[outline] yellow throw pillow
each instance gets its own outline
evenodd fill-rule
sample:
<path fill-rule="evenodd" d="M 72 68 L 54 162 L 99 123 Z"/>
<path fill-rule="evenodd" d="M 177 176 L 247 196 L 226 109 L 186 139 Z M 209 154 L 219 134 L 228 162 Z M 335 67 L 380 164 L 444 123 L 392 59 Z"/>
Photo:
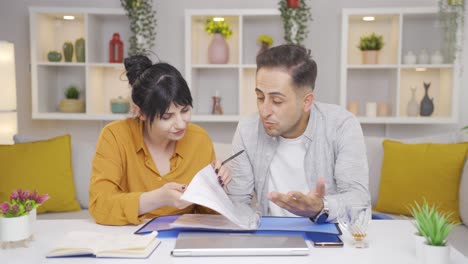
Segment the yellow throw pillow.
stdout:
<path fill-rule="evenodd" d="M 71 142 L 70 135 L 62 136 L 43 141 L 25 143 L 21 143 L 13 145 L 0 145 L 0 202 L 7 201 L 12 191 L 19 188 L 32 190 L 37 189 L 40 194 L 49 194 L 51 198 L 38 208 L 38 213 L 49 212 L 77 211 L 81 209 L 75 197 L 75 186 L 73 181 L 73 177 L 71 163 Z"/>
<path fill-rule="evenodd" d="M 446 144 L 435 144 L 431 143 L 419 144 L 407 144 L 395 141 L 385 140 L 383 143 L 384 153 L 381 177 L 379 196 L 375 209 L 377 211 L 395 214 L 410 215 L 408 206 L 413 205 L 415 201 L 422 205 L 424 198 L 431 205 L 436 205 L 442 213 L 452 213 L 450 219 L 454 222 L 460 222 L 459 209 L 459 189 L 460 179 L 468 149 L 468 143 Z"/>

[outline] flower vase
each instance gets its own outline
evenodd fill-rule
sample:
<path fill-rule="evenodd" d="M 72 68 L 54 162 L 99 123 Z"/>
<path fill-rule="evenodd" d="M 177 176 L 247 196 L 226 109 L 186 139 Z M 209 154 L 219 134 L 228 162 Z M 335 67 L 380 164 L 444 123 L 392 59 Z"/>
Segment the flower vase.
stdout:
<path fill-rule="evenodd" d="M 434 110 L 434 106 L 433 99 L 435 98 L 429 98 L 428 94 L 428 90 L 431 84 L 432 83 L 422 83 L 424 84 L 425 94 L 421 102 L 420 107 L 420 115 L 423 116 L 431 116 Z"/>
<path fill-rule="evenodd" d="M 260 49 L 259 50 L 257 54 L 258 55 L 269 49 L 269 45 L 265 43 L 261 43 Z"/>
<path fill-rule="evenodd" d="M 31 220 L 29 215 L 25 215 L 18 217 L 0 217 L 0 242 L 3 248 L 8 245 L 12 242 L 18 242 L 23 241 L 25 244 L 29 239 L 31 235 Z"/>
<path fill-rule="evenodd" d="M 379 51 L 377 50 L 365 50 L 367 51 L 362 51 L 362 60 L 363 64 L 376 64 L 378 63 L 378 59 Z"/>
<path fill-rule="evenodd" d="M 406 112 L 408 114 L 406 115 L 411 117 L 418 116 L 419 110 L 419 105 L 415 97 L 416 87 L 410 87 L 412 95 L 410 101 L 408 102 Z"/>
<path fill-rule="evenodd" d="M 224 38 L 222 34 L 216 33 L 215 33 L 211 42 L 208 48 L 208 59 L 209 63 L 216 64 L 225 64 L 228 62 L 229 58 L 229 48 L 228 44 Z"/>

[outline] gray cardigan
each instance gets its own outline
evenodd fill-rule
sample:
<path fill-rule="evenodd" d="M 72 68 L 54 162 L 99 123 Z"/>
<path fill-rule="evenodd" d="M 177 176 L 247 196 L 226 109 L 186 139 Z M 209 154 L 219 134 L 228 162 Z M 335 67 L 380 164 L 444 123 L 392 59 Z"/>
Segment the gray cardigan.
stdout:
<path fill-rule="evenodd" d="M 307 150 L 304 161 L 304 165 L 307 183 L 310 190 L 314 188 L 318 179 L 324 176 L 326 183 L 326 194 L 325 198 L 329 204 L 329 221 L 335 220 L 337 215 L 339 203 L 365 202 L 370 200 L 370 195 L 368 189 L 368 168 L 364 140 L 362 130 L 358 121 L 353 115 L 341 107 L 336 105 L 314 102 L 306 130 L 303 139 Z M 278 145 L 277 138 L 267 135 L 257 113 L 239 122 L 233 141 L 233 154 L 242 149 L 246 152 L 232 160 L 230 166 L 232 170 L 232 181 L 227 187 L 227 192 L 232 201 L 245 209 L 252 204 L 252 200 L 255 194 L 257 201 L 253 209 L 263 215 L 268 215 L 268 182 L 270 175 L 269 168 Z M 284 177 L 294 177 L 294 175 L 284 175 Z"/>

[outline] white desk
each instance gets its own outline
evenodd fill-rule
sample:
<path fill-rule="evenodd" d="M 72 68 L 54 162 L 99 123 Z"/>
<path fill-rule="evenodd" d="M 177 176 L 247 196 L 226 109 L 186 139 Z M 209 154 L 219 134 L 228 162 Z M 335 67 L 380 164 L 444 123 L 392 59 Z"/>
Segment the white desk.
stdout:
<path fill-rule="evenodd" d="M 409 221 L 401 220 L 386 221 L 382 220 L 372 222 L 369 228 L 368 240 L 370 245 L 369 249 L 356 249 L 351 246 L 351 237 L 347 234 L 341 236 L 345 244 L 344 248 L 333 249 L 329 248 L 315 248 L 309 244 L 310 250 L 309 256 L 279 257 L 266 257 L 262 256 L 254 257 L 173 257 L 169 254 L 175 243 L 175 239 L 162 239 L 162 242 L 149 259 L 138 260 L 120 259 L 72 258 L 45 259 L 45 255 L 51 248 L 56 240 L 60 239 L 67 232 L 73 230 L 82 230 L 118 233 L 132 233 L 140 227 L 134 226 L 124 226 L 119 227 L 98 225 L 89 220 L 37 220 L 36 240 L 31 243 L 28 248 L 20 248 L 0 250 L 0 264 L 7 264 L 66 263 L 97 263 L 101 264 L 114 263 L 153 263 L 157 264 L 176 263 L 224 264 L 237 263 L 245 264 L 254 263 L 266 263 L 270 264 L 281 263 L 296 264 L 305 263 L 309 264 L 313 263 L 332 264 L 337 263 L 354 264 L 373 263 L 412 264 L 416 263 L 414 248 L 414 239 L 412 235 L 414 228 Z M 468 259 L 456 250 L 451 249 L 451 264 L 468 264 Z"/>

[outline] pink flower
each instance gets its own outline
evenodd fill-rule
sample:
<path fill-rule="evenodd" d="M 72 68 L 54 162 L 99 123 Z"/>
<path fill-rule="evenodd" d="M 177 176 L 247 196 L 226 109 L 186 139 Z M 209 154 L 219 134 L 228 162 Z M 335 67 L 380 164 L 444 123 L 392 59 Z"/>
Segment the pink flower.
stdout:
<path fill-rule="evenodd" d="M 12 191 L 10 198 L 11 200 L 15 200 L 19 198 L 19 193 L 21 193 L 21 189 L 16 190 Z"/>
<path fill-rule="evenodd" d="M 24 202 L 24 201 L 28 200 L 30 195 L 30 191 L 28 190 L 26 190 L 20 193 L 20 200 Z"/>
<path fill-rule="evenodd" d="M 36 188 L 33 193 L 30 194 L 29 199 L 32 200 L 36 200 L 36 199 L 38 195 L 38 191 Z"/>
<path fill-rule="evenodd" d="M 12 206 L 11 205 L 9 212 L 12 214 L 17 214 L 20 210 L 19 206 L 16 204 Z"/>
<path fill-rule="evenodd" d="M 9 203 L 5 202 L 1 204 L 0 205 L 0 209 L 3 215 L 4 214 L 10 209 L 10 207 Z"/>
<path fill-rule="evenodd" d="M 48 194 L 43 194 L 45 195 L 42 195 L 36 198 L 36 203 L 41 204 L 50 198 Z"/>

